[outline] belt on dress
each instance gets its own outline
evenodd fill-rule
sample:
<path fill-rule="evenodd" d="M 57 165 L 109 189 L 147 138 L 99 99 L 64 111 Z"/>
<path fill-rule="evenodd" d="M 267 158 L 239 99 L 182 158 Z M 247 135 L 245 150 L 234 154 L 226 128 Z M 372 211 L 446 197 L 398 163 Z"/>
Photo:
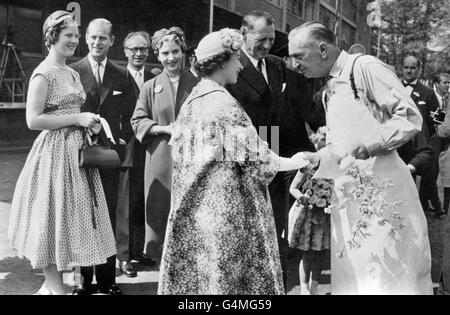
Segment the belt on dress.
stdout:
<path fill-rule="evenodd" d="M 86 176 L 91 196 L 92 205 L 91 210 L 92 222 L 94 230 L 98 229 L 97 228 L 97 225 L 95 213 L 95 210 L 99 208 L 98 203 L 97 195 L 95 190 L 95 186 L 92 171 L 94 170 L 88 169 L 84 169 L 85 171 Z M 84 128 L 72 126 L 67 129 L 65 133 L 66 140 L 68 136 L 72 133 L 76 131 L 86 132 Z"/>

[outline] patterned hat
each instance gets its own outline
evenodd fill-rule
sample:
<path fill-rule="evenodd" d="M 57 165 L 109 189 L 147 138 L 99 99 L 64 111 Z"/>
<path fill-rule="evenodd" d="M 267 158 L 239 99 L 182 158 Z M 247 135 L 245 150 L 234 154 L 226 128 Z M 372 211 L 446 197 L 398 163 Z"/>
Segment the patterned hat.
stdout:
<path fill-rule="evenodd" d="M 219 31 L 211 33 L 204 37 L 200 42 L 195 52 L 198 61 L 206 60 L 218 55 L 222 53 L 227 51 L 231 53 L 237 52 L 242 46 L 244 41 L 242 35 L 236 30 L 227 28 Z"/>

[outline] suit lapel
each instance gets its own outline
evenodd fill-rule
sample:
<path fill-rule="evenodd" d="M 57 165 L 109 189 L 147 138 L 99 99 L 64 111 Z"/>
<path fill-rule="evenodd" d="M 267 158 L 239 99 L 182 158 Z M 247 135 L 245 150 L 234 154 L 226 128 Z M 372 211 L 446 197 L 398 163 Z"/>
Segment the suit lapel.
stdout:
<path fill-rule="evenodd" d="M 105 71 L 101 88 L 100 105 L 101 106 L 102 106 L 106 98 L 109 94 L 112 88 L 113 83 L 114 81 L 115 73 L 113 68 L 109 61 L 108 61 L 106 65 Z"/>
<path fill-rule="evenodd" d="M 266 66 L 268 79 L 269 83 L 269 87 L 271 90 L 271 92 L 275 91 L 281 93 L 283 81 L 283 79 L 279 77 L 280 71 L 276 66 L 276 64 L 271 62 L 266 58 Z"/>
<path fill-rule="evenodd" d="M 247 82 L 250 86 L 260 94 L 264 95 L 268 89 L 268 85 L 263 76 L 259 73 L 245 53 L 245 52 L 241 51 L 241 55 L 240 60 L 244 68 L 240 73 L 241 78 Z"/>
<path fill-rule="evenodd" d="M 91 66 L 87 57 L 86 57 L 82 60 L 80 70 L 80 78 L 84 85 L 85 91 L 90 94 L 94 97 L 94 99 L 98 100 L 99 98 L 96 80 L 92 71 L 92 70 Z"/>

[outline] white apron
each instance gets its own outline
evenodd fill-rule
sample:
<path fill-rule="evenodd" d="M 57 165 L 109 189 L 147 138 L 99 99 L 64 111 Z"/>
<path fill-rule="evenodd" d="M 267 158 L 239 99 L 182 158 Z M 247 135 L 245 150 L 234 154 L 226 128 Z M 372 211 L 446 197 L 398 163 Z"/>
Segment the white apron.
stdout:
<path fill-rule="evenodd" d="M 389 188 L 386 200 L 390 202 L 402 201 L 398 211 L 403 220 L 405 227 L 392 237 L 390 226 L 380 227 L 375 220 L 368 231 L 373 235 L 363 242 L 361 249 L 349 249 L 347 243 L 351 238 L 351 227 L 360 216 L 357 212 L 358 205 L 354 201 L 346 202 L 346 207 L 342 210 L 332 213 L 331 251 L 332 263 L 332 295 L 383 294 L 389 295 L 406 294 L 428 295 L 433 293 L 431 277 L 431 256 L 428 235 L 427 222 L 421 206 L 417 190 L 409 170 L 397 153 L 397 151 L 365 161 L 357 161 L 361 165 L 366 165 L 377 177 L 390 179 L 393 187 Z M 331 152 L 348 153 L 359 146 L 370 143 L 368 139 L 372 139 L 382 127 L 362 101 L 356 100 L 350 84 L 340 87 L 330 99 L 327 105 L 327 125 L 329 129 L 327 136 L 330 144 L 328 148 Z M 321 161 L 321 167 L 318 172 L 319 176 L 334 179 L 337 187 L 344 173 L 339 169 L 336 160 L 330 159 Z M 350 57 L 349 61 L 340 78 L 349 78 L 354 57 Z M 340 196 L 342 200 L 349 191 Z M 343 256 L 336 255 L 343 250 Z"/>

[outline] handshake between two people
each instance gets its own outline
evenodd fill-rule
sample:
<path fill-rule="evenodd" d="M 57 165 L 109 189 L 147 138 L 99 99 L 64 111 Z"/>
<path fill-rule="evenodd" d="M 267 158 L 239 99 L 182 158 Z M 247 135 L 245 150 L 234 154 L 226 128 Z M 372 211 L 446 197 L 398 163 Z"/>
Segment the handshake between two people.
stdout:
<path fill-rule="evenodd" d="M 321 158 L 321 151 L 317 152 L 302 152 L 298 153 L 291 158 L 292 161 L 299 166 L 301 166 L 296 169 L 306 168 L 304 167 L 313 168 L 318 166 L 320 162 Z M 371 157 L 366 147 L 364 146 L 360 146 L 348 155 L 336 158 L 339 165 L 343 161 L 348 157 L 352 157 L 358 160 L 367 160 Z M 328 150 L 328 148 L 324 148 L 323 150 Z"/>

